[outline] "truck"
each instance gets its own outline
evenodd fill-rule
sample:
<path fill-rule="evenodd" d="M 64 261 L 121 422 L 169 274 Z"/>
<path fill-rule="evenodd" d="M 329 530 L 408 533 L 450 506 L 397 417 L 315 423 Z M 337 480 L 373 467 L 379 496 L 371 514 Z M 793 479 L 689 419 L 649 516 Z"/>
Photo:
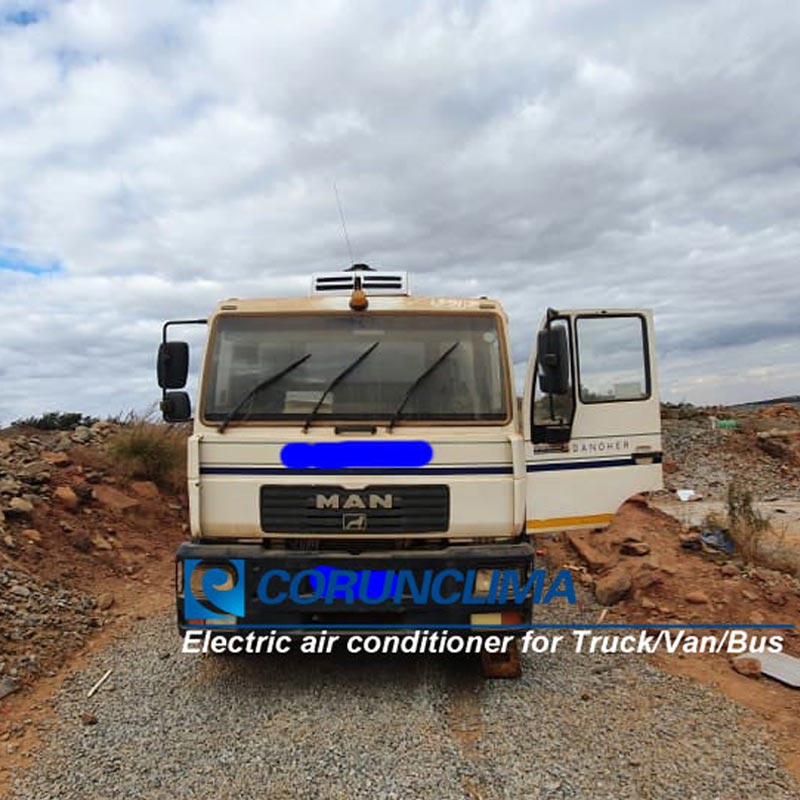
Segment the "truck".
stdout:
<path fill-rule="evenodd" d="M 623 308 L 548 309 L 531 344 L 525 377 L 516 383 L 507 316 L 499 301 L 483 297 L 424 297 L 411 294 L 407 272 L 375 270 L 360 263 L 342 271 L 314 273 L 310 295 L 298 298 L 226 299 L 206 319 L 166 321 L 156 363 L 165 421 L 194 423 L 188 442 L 189 539 L 176 552 L 176 605 L 179 630 L 279 630 L 288 632 L 438 629 L 460 632 L 501 628 L 518 634 L 531 624 L 534 593 L 519 594 L 533 572 L 536 539 L 560 531 L 607 526 L 619 505 L 634 494 L 661 489 L 661 434 L 653 319 L 650 310 Z M 189 344 L 169 338 L 172 327 L 188 324 L 207 326 L 207 341 L 197 380 L 196 414 L 186 388 L 189 372 Z M 471 603 L 450 590 L 462 587 L 468 579 Z M 368 587 L 366 592 L 352 593 L 354 576 Z"/>

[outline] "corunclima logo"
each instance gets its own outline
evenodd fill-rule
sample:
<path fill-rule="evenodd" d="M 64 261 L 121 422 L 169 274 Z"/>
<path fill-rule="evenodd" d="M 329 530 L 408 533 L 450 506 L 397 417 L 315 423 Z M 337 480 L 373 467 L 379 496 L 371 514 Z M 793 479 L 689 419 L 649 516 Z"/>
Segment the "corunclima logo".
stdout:
<path fill-rule="evenodd" d="M 209 621 L 213 622 L 231 617 L 245 617 L 245 572 L 243 559 L 231 559 L 223 563 L 216 562 L 211 563 L 198 559 L 185 559 L 184 564 L 184 591 L 185 615 L 187 619 Z"/>
<path fill-rule="evenodd" d="M 521 605 L 528 599 L 537 604 L 547 604 L 558 597 L 573 605 L 576 601 L 571 572 L 562 569 L 548 582 L 545 569 L 534 570 L 526 576 L 516 569 L 459 570 L 454 568 L 419 570 L 345 570 L 322 565 L 290 573 L 283 569 L 268 569 L 261 574 L 254 596 L 263 606 L 354 605 L 427 605 L 448 606 L 458 603 L 468 606 L 511 603 Z M 241 559 L 209 562 L 188 558 L 184 563 L 184 615 L 186 619 L 201 622 L 223 621 L 228 624 L 245 617 L 245 561 Z"/>

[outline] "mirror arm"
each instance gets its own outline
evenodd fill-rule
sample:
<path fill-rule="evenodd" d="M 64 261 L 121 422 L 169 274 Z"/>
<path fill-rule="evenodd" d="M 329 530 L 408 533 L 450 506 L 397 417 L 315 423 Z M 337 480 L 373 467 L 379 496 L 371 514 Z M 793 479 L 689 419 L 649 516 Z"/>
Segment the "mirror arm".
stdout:
<path fill-rule="evenodd" d="M 164 323 L 162 327 L 162 343 L 167 343 L 167 333 L 170 326 L 178 325 L 201 324 L 207 324 L 207 319 L 192 319 L 190 320 L 171 320 Z"/>
<path fill-rule="evenodd" d="M 162 344 L 167 344 L 167 334 L 170 326 L 181 325 L 207 324 L 207 319 L 190 319 L 186 320 L 170 320 L 165 322 L 162 326 Z M 162 387 L 161 394 L 161 402 L 160 406 L 163 414 L 164 405 L 166 401 L 167 388 Z"/>

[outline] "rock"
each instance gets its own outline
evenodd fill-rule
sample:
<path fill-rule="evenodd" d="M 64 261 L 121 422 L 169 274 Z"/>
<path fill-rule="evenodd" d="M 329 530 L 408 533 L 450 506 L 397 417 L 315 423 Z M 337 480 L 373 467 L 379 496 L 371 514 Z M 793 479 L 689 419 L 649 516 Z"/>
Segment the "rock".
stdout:
<path fill-rule="evenodd" d="M 0 457 L 4 457 L 8 456 L 11 452 L 13 446 L 10 442 L 6 440 L 0 439 Z"/>
<path fill-rule="evenodd" d="M 6 535 L 3 537 L 3 541 L 6 547 L 10 548 L 14 548 L 15 544 L 13 539 L 11 535 Z"/>
<path fill-rule="evenodd" d="M 25 517 L 30 516 L 34 509 L 33 503 L 21 497 L 13 497 L 9 502 L 6 510 L 6 514 L 11 517 Z"/>
<path fill-rule="evenodd" d="M 3 678 L 0 682 L 0 700 L 17 691 L 20 687 L 19 683 L 11 678 Z"/>
<path fill-rule="evenodd" d="M 741 593 L 743 598 L 752 602 L 758 600 L 758 594 L 750 590 L 746 589 L 742 589 Z"/>
<path fill-rule="evenodd" d="M 0 526 L 5 520 L 5 513 L 0 508 Z"/>
<path fill-rule="evenodd" d="M 41 533 L 37 530 L 32 528 L 22 530 L 22 535 L 31 541 L 35 543 L 41 543 L 42 539 Z"/>
<path fill-rule="evenodd" d="M 631 588 L 631 578 L 629 573 L 625 570 L 621 568 L 616 568 L 607 574 L 597 579 L 595 586 L 595 595 L 598 601 L 601 605 L 608 606 L 614 605 L 627 595 Z"/>
<path fill-rule="evenodd" d="M 109 551 L 113 549 L 113 545 L 104 537 L 100 534 L 96 534 L 91 540 L 92 545 L 99 550 Z"/>
<path fill-rule="evenodd" d="M 668 460 L 665 460 L 662 465 L 662 469 L 665 474 L 670 475 L 676 473 L 678 470 L 678 466 L 676 462 Z"/>
<path fill-rule="evenodd" d="M 15 584 L 10 587 L 9 592 L 17 597 L 26 598 L 30 596 L 31 592 L 26 586 L 19 584 Z"/>
<path fill-rule="evenodd" d="M 621 552 L 623 555 L 638 556 L 644 556 L 650 553 L 650 546 L 644 542 L 638 541 L 625 541 L 621 547 Z"/>
<path fill-rule="evenodd" d="M 8 478 L 0 480 L 0 493 L 10 495 L 17 495 L 21 490 L 21 485 L 18 481 Z"/>
<path fill-rule="evenodd" d="M 707 604 L 711 602 L 707 594 L 698 590 L 687 592 L 684 598 L 688 603 L 695 604 Z"/>
<path fill-rule="evenodd" d="M 100 594 L 97 599 L 97 608 L 104 611 L 109 609 L 113 606 L 115 599 L 113 594 L 105 592 Z"/>
<path fill-rule="evenodd" d="M 42 460 L 51 465 L 55 466 L 64 467 L 69 466 L 72 462 L 68 455 L 64 452 L 44 451 L 41 455 Z"/>
<path fill-rule="evenodd" d="M 93 489 L 92 494 L 93 498 L 102 505 L 113 510 L 120 511 L 126 511 L 137 507 L 140 505 L 139 501 L 128 496 L 116 489 L 106 485 L 96 485 Z"/>
<path fill-rule="evenodd" d="M 587 534 L 576 531 L 571 531 L 566 534 L 568 540 L 570 544 L 591 569 L 596 570 L 600 570 L 606 568 L 611 565 L 614 559 L 612 555 L 608 555 L 602 552 L 590 542 L 587 539 Z"/>
<path fill-rule="evenodd" d="M 768 590 L 765 594 L 765 598 L 770 604 L 775 605 L 782 606 L 786 605 L 788 598 L 784 592 L 777 590 Z"/>
<path fill-rule="evenodd" d="M 722 566 L 720 570 L 722 575 L 728 577 L 732 577 L 740 575 L 740 569 L 736 565 L 731 562 L 727 562 Z"/>
<path fill-rule="evenodd" d="M 638 589 L 643 590 L 649 589 L 663 584 L 663 577 L 657 573 L 650 571 L 639 571 L 632 579 L 635 587 Z"/>
<path fill-rule="evenodd" d="M 28 463 L 18 469 L 18 473 L 20 477 L 29 482 L 39 479 L 49 479 L 50 475 L 47 464 L 39 461 Z"/>
<path fill-rule="evenodd" d="M 92 439 L 92 431 L 87 426 L 78 426 L 71 435 L 70 439 L 74 442 L 81 444 L 86 444 Z"/>
<path fill-rule="evenodd" d="M 92 486 L 82 481 L 81 483 L 75 484 L 72 488 L 75 493 L 81 502 L 88 502 L 92 499 L 93 491 Z"/>
<path fill-rule="evenodd" d="M 763 614 L 759 611 L 755 611 L 750 613 L 748 618 L 750 623 L 759 625 L 765 623 L 765 618 Z"/>
<path fill-rule="evenodd" d="M 747 677 L 754 678 L 759 678 L 761 674 L 761 663 L 757 658 L 746 656 L 732 659 L 731 665 L 736 672 Z"/>
<path fill-rule="evenodd" d="M 649 502 L 646 497 L 642 494 L 637 494 L 630 497 L 626 502 L 630 504 L 642 507 L 649 507 Z"/>
<path fill-rule="evenodd" d="M 82 724 L 87 726 L 92 725 L 96 725 L 98 722 L 97 716 L 90 712 L 84 712 L 80 714 L 80 719 Z"/>
<path fill-rule="evenodd" d="M 657 604 L 654 601 L 647 597 L 641 597 L 640 604 L 643 609 L 648 609 L 648 610 L 657 608 Z"/>
<path fill-rule="evenodd" d="M 55 490 L 53 496 L 56 501 L 63 507 L 69 510 L 73 511 L 77 509 L 79 505 L 79 498 L 70 486 L 58 486 Z"/>
<path fill-rule="evenodd" d="M 144 499 L 156 499 L 160 497 L 160 493 L 156 484 L 151 481 L 137 481 L 131 483 L 130 487 L 135 494 Z"/>
<path fill-rule="evenodd" d="M 692 550 L 698 550 L 702 549 L 702 541 L 698 533 L 689 533 L 679 535 L 679 540 L 682 548 Z"/>

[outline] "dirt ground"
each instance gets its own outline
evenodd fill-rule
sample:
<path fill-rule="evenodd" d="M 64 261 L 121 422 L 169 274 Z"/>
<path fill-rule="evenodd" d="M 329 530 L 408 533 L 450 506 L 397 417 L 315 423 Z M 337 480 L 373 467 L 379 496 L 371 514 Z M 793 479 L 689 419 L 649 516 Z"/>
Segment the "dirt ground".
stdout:
<path fill-rule="evenodd" d="M 625 504 L 605 531 L 558 535 L 543 543 L 541 548 L 554 568 L 569 566 L 580 583 L 589 589 L 611 571 L 624 571 L 631 575 L 631 588 L 619 602 L 603 611 L 603 623 L 704 624 L 720 623 L 768 625 L 797 624 L 800 614 L 800 581 L 791 575 L 759 567 L 747 567 L 714 551 L 685 549 L 680 540 L 688 535 L 687 525 L 640 500 Z M 787 768 L 800 779 L 800 692 L 764 676 L 748 678 L 732 669 L 730 656 L 712 654 L 674 655 L 661 651 L 651 657 L 652 662 L 669 673 L 692 678 L 721 692 L 760 715 L 770 730 Z M 785 653 L 800 658 L 800 630 L 783 632 Z M 625 541 L 642 542 L 648 551 L 645 555 L 622 555 Z"/>
<path fill-rule="evenodd" d="M 11 765 L 25 761 L 38 738 L 41 725 L 51 714 L 51 701 L 69 671 L 78 668 L 87 655 L 105 646 L 113 638 L 124 634 L 128 621 L 145 618 L 171 604 L 173 596 L 174 550 L 185 537 L 186 493 L 129 477 L 109 459 L 99 440 L 88 446 L 63 441 L 56 432 L 3 431 L 0 443 L 25 443 L 9 453 L 7 444 L 2 452 L 11 468 L 8 474 L 21 477 L 20 495 L 30 498 L 33 510 L 16 518 L 6 513 L 0 538 L 0 572 L 11 575 L 12 591 L 3 591 L 4 610 L 0 615 L 0 662 L 4 663 L 5 679 L 18 687 L 0 701 L 0 797 Z M 38 598 L 51 596 L 57 591 L 62 599 L 47 608 L 47 620 L 40 620 L 35 608 Z M 72 509 L 54 498 L 58 487 L 71 487 L 78 502 Z M 24 482 L 27 475 L 36 475 L 40 480 Z M 15 585 L 21 596 L 12 593 Z"/>

